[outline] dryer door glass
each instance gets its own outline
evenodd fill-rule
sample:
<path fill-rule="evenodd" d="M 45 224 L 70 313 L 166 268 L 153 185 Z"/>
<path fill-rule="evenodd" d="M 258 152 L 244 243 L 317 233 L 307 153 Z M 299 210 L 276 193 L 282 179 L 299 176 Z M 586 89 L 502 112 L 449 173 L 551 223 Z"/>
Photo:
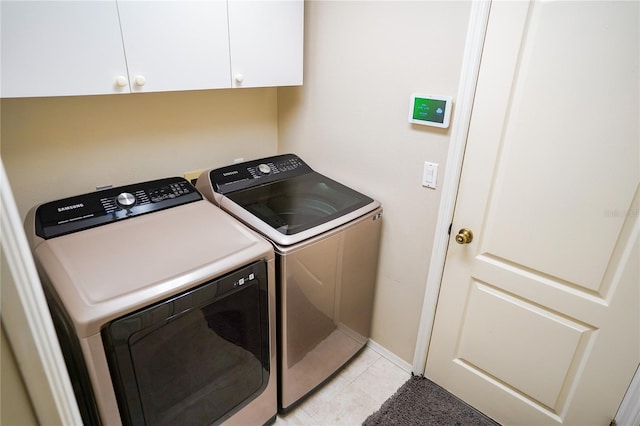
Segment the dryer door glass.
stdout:
<path fill-rule="evenodd" d="M 269 371 L 267 293 L 266 267 L 263 261 L 171 299 L 112 322 L 103 332 L 103 336 L 123 422 L 125 424 L 171 425 L 182 424 L 210 424 L 227 418 L 260 394 L 267 384 Z"/>
<path fill-rule="evenodd" d="M 228 198 L 244 208 L 258 218 L 283 234 L 290 235 L 307 230 L 342 216 L 372 203 L 372 199 L 327 177 L 315 172 L 228 194 Z"/>

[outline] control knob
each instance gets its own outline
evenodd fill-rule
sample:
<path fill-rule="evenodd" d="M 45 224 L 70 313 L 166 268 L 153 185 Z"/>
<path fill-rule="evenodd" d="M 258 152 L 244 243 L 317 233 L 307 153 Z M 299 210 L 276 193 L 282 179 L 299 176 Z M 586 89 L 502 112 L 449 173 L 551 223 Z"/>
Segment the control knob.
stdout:
<path fill-rule="evenodd" d="M 258 171 L 263 174 L 269 174 L 271 171 L 271 167 L 266 164 L 263 163 L 263 164 L 258 165 Z"/>
<path fill-rule="evenodd" d="M 120 206 L 125 207 L 129 207 L 136 203 L 136 199 L 134 195 L 130 193 L 125 192 L 120 194 L 119 194 L 116 199 L 117 202 Z"/>

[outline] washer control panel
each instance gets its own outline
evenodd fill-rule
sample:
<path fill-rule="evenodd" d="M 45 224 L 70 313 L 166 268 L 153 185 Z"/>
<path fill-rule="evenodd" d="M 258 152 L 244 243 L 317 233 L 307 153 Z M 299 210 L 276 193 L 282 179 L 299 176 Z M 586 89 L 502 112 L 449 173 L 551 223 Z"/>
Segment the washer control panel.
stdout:
<path fill-rule="evenodd" d="M 247 162 L 239 163 L 213 170 L 210 173 L 210 178 L 214 191 L 222 194 L 244 189 L 312 172 L 314 171 L 297 156 L 293 154 L 286 154 Z"/>
<path fill-rule="evenodd" d="M 38 207 L 35 214 L 36 235 L 46 239 L 51 238 L 137 216 L 185 204 L 203 199 L 200 194 L 186 179 L 175 177 L 118 187 L 71 197 L 47 203 Z"/>

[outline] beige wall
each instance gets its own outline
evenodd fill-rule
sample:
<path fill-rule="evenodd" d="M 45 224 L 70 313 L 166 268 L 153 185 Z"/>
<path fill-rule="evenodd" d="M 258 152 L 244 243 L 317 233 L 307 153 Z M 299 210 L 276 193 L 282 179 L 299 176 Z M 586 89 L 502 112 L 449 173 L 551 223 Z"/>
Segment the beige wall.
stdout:
<path fill-rule="evenodd" d="M 5 335 L 4 326 L 0 328 L 0 363 L 2 370 L 0 376 L 0 424 L 5 425 L 13 425 L 28 426 L 37 425 L 38 422 L 25 386 L 17 366 L 15 357 L 9 342 Z"/>
<path fill-rule="evenodd" d="M 440 163 L 439 179 L 442 180 L 451 131 L 412 125 L 407 122 L 409 96 L 413 92 L 456 95 L 470 6 L 469 2 L 403 1 L 306 1 L 305 80 L 303 88 L 276 88 L 57 98 L 5 99 L 1 101 L 1 153 L 22 217 L 36 203 L 94 190 L 96 186 L 110 184 L 114 186 L 223 165 L 237 158 L 249 159 L 294 151 L 316 169 L 381 201 L 385 209 L 379 278 L 374 316 L 373 339 L 406 361 L 412 361 L 441 191 L 420 186 L 423 161 Z"/>
<path fill-rule="evenodd" d="M 442 181 L 451 131 L 412 125 L 407 120 L 410 94 L 416 91 L 456 96 L 470 9 L 469 2 L 401 1 L 315 1 L 306 3 L 305 54 L 305 82 L 302 88 L 283 88 L 278 91 L 280 152 L 295 152 L 317 169 L 381 201 L 385 210 L 379 273 L 374 315 L 373 340 L 408 362 L 412 362 L 434 234 L 440 191 L 421 187 L 423 161 L 440 163 L 438 179 Z"/>
<path fill-rule="evenodd" d="M 275 154 L 277 150 L 277 88 L 261 89 L 221 90 L 54 98 L 6 99 L 1 100 L 1 154 L 21 215 L 37 203 L 95 190 L 96 186 L 110 184 L 114 186 L 177 175 L 192 171 L 229 164 L 236 158 L 252 159 Z"/>
<path fill-rule="evenodd" d="M 1 312 L 3 313 L 2 322 L 0 326 L 0 425 L 11 425 L 28 426 L 37 425 L 38 423 L 28 392 L 20 372 L 13 348 L 5 331 L 5 322 L 7 310 L 17 303 L 14 293 L 15 286 L 14 275 L 9 267 L 4 246 L 0 243 L 0 300 L 2 304 Z M 20 365 L 24 368 L 31 367 L 32 359 L 19 359 Z M 20 348 L 20 344 L 25 342 L 16 342 L 16 347 Z M 24 328 L 28 329 L 25 323 Z"/>

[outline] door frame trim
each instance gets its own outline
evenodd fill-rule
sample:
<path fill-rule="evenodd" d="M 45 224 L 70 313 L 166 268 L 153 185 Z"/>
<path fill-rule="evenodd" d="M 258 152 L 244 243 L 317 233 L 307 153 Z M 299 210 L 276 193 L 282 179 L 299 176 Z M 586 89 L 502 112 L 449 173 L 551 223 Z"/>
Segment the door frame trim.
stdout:
<path fill-rule="evenodd" d="M 413 373 L 424 375 L 426 368 L 426 362 L 441 282 L 449 240 L 448 230 L 453 218 L 464 154 L 473 105 L 491 4 L 491 0 L 480 0 L 472 2 L 465 45 L 460 79 L 450 142 L 436 226 L 436 230 L 429 267 L 413 362 Z"/>
<path fill-rule="evenodd" d="M 0 238 L 2 255 L 6 260 L 8 272 L 11 278 L 2 283 L 2 325 L 16 358 L 18 366 L 38 421 L 43 424 L 83 424 L 60 347 L 34 262 L 5 170 L 4 165 L 0 160 Z"/>
<path fill-rule="evenodd" d="M 628 389 L 621 403 L 615 416 L 616 423 L 622 426 L 623 425 L 636 425 L 640 424 L 640 364 L 635 373 Z"/>

